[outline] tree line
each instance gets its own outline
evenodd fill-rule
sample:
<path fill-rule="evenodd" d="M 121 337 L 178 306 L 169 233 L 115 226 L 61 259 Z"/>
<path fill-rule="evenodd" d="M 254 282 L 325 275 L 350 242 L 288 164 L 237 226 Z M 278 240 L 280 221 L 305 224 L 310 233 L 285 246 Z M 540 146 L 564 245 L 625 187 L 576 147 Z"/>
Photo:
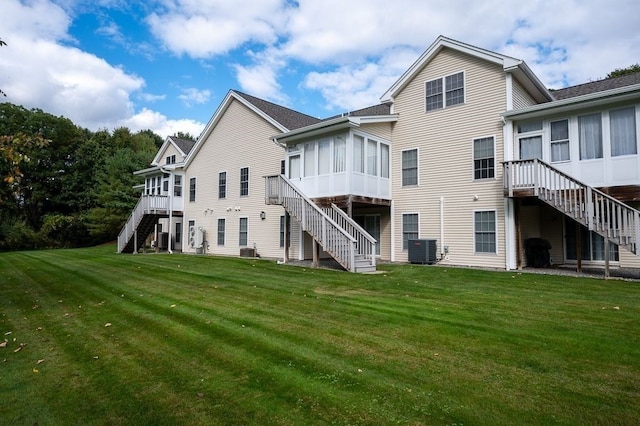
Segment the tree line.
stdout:
<path fill-rule="evenodd" d="M 148 166 L 164 140 L 150 130 L 133 133 L 125 127 L 111 131 L 103 130 L 93 132 L 79 127 L 67 118 L 54 116 L 39 109 L 29 109 L 8 103 L 0 103 L 0 250 L 8 250 L 90 246 L 114 240 L 139 197 L 133 186 L 143 182 L 132 173 Z"/>

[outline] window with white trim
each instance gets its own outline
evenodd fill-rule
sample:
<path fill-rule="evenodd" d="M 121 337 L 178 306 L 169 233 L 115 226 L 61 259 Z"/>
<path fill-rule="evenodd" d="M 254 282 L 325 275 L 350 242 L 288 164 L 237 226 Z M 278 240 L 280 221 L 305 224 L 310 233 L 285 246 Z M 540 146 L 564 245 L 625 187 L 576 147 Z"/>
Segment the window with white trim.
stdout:
<path fill-rule="evenodd" d="M 465 103 L 464 71 L 458 73 L 425 82 L 425 109 L 428 111 L 450 107 L 459 104 Z"/>
<path fill-rule="evenodd" d="M 568 120 L 564 120 L 555 121 L 550 123 L 550 128 L 551 136 L 550 140 L 551 152 L 551 162 L 570 161 L 570 154 L 569 131 Z"/>
<path fill-rule="evenodd" d="M 182 176 L 180 175 L 174 175 L 174 196 L 179 197 L 183 196 L 182 195 Z"/>
<path fill-rule="evenodd" d="M 490 211 L 478 211 L 474 212 L 474 237 L 475 253 L 496 253 L 496 212 L 492 210 Z"/>
<path fill-rule="evenodd" d="M 402 151 L 402 186 L 410 186 L 418 184 L 418 149 L 411 149 L 409 150 Z"/>
<path fill-rule="evenodd" d="M 189 201 L 191 202 L 195 202 L 196 200 L 196 179 L 197 178 L 193 177 L 191 179 L 190 177 L 189 194 Z"/>
<path fill-rule="evenodd" d="M 217 245 L 220 246 L 224 246 L 225 244 L 226 223 L 226 219 L 222 218 L 219 218 L 217 224 Z"/>
<path fill-rule="evenodd" d="M 219 191 L 218 198 L 221 199 L 225 199 L 226 197 L 226 172 L 219 172 L 219 180 L 218 187 Z"/>
<path fill-rule="evenodd" d="M 495 146 L 494 137 L 477 138 L 473 140 L 473 156 L 474 178 L 476 180 L 487 179 L 491 179 L 495 177 Z"/>
<path fill-rule="evenodd" d="M 280 215 L 279 239 L 279 247 L 284 247 L 285 243 L 286 227 L 286 219 L 284 215 Z"/>
<path fill-rule="evenodd" d="M 249 167 L 245 167 L 240 169 L 240 196 L 248 196 L 249 194 Z"/>
<path fill-rule="evenodd" d="M 636 122 L 636 116 L 635 107 L 630 107 L 621 109 L 613 110 L 609 112 L 610 126 L 611 152 L 611 156 L 633 155 L 637 153 Z"/>
<path fill-rule="evenodd" d="M 239 218 L 239 246 L 247 246 L 248 242 L 248 218 L 244 217 L 245 218 Z"/>
<path fill-rule="evenodd" d="M 579 144 L 580 160 L 603 158 L 602 130 L 602 122 L 600 113 L 578 116 Z"/>
<path fill-rule="evenodd" d="M 403 250 L 408 250 L 408 241 L 411 239 L 417 239 L 419 236 L 419 215 L 416 213 L 408 213 L 402 215 L 402 228 L 403 246 Z"/>

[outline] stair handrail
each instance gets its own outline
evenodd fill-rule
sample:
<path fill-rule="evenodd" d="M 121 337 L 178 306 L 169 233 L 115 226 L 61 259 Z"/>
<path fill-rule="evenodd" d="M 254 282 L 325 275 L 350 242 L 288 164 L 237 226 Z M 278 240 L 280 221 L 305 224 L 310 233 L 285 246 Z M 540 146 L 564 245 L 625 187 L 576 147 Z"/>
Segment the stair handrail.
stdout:
<path fill-rule="evenodd" d="M 123 226 L 118 236 L 118 253 L 121 253 L 127 245 L 137 228 L 144 214 L 151 212 L 156 212 L 159 210 L 166 210 L 168 207 L 168 196 L 142 194 L 138 200 L 128 219 Z"/>
<path fill-rule="evenodd" d="M 346 213 L 335 204 L 331 202 L 331 208 L 325 210 L 330 217 L 343 228 L 353 236 L 355 237 L 358 242 L 356 248 L 357 254 L 361 255 L 366 259 L 370 259 L 372 266 L 375 266 L 376 259 L 376 248 L 377 240 L 372 236 L 360 225 L 356 222 Z"/>
<path fill-rule="evenodd" d="M 284 175 L 265 176 L 265 200 L 267 204 L 280 204 L 301 223 L 302 229 L 311 234 L 325 250 L 331 254 L 345 269 L 355 273 L 355 259 L 357 240 L 303 193 Z"/>
<path fill-rule="evenodd" d="M 513 197 L 515 189 L 533 189 L 534 195 L 546 201 L 550 199 L 550 194 L 563 194 L 564 198 L 555 204 L 564 205 L 562 209 L 566 213 L 577 208 L 582 208 L 577 212 L 572 212 L 570 216 L 587 226 L 588 229 L 596 232 L 600 235 L 627 247 L 636 255 L 640 255 L 638 248 L 638 241 L 640 237 L 640 212 L 615 198 L 561 171 L 537 158 L 534 159 L 505 161 L 503 164 L 504 170 L 503 176 L 505 189 L 509 197 Z M 527 164 L 531 166 L 525 171 Z M 570 194 L 568 200 L 565 193 Z M 519 173 L 516 169 L 524 170 Z"/>

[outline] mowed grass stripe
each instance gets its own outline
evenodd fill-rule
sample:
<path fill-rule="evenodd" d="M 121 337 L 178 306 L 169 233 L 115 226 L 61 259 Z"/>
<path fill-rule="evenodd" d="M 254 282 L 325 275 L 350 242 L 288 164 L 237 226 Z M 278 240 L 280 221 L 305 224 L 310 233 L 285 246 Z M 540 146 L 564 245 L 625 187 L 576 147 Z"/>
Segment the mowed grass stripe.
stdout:
<path fill-rule="evenodd" d="M 628 422 L 637 417 L 638 380 L 638 326 L 637 284 L 456 269 L 384 265 L 385 274 L 367 276 L 282 266 L 267 261 L 172 255 L 118 256 L 112 246 L 87 250 L 0 254 L 0 276 L 15 266 L 10 283 L 0 278 L 3 300 L 2 331 L 10 328 L 32 334 L 30 342 L 49 335 L 41 350 L 55 341 L 55 370 L 45 361 L 37 374 L 31 372 L 32 364 L 18 358 L 42 343 L 32 344 L 6 360 L 12 374 L 3 375 L 40 410 L 18 398 L 11 418 L 39 420 L 39 424 L 60 423 L 76 403 L 77 418 L 92 424 L 142 423 L 167 424 L 270 424 L 477 423 L 512 424 L 514 419 L 526 423 Z M 53 376 L 72 378 L 38 391 L 32 378 Z M 33 325 L 45 322 L 56 333 L 33 335 Z M 26 316 L 37 295 L 42 306 Z M 66 395 L 64 405 L 51 394 Z M 74 392 L 90 395 L 82 400 Z"/>

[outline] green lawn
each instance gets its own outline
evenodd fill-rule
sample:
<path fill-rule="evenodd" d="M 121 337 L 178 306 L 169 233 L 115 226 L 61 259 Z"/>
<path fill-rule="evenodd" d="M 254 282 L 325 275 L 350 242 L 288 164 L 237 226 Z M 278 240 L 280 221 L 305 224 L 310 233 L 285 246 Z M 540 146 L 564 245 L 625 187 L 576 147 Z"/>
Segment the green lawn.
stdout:
<path fill-rule="evenodd" d="M 91 249 L 0 253 L 0 343 L 0 419 L 0 424 L 302 424 L 637 424 L 640 414 L 640 283 L 632 282 L 409 265 L 381 265 L 382 274 L 366 275 L 289 266 L 262 260 L 155 254 L 118 256 L 113 245 Z"/>

